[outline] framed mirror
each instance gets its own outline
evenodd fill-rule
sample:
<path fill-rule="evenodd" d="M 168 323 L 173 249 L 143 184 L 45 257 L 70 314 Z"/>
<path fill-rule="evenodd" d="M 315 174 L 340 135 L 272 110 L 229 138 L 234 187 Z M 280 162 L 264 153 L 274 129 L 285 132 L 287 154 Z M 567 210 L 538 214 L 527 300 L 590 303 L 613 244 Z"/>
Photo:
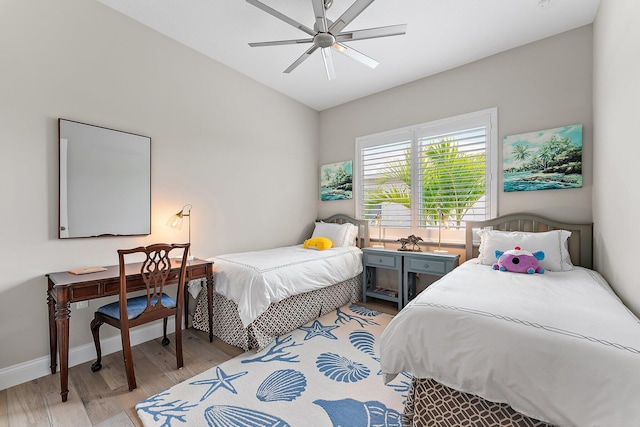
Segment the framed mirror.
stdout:
<path fill-rule="evenodd" d="M 59 118 L 59 222 L 58 235 L 60 239 L 73 238 L 130 235 L 147 235 L 151 233 L 151 138 L 143 136 Z"/>

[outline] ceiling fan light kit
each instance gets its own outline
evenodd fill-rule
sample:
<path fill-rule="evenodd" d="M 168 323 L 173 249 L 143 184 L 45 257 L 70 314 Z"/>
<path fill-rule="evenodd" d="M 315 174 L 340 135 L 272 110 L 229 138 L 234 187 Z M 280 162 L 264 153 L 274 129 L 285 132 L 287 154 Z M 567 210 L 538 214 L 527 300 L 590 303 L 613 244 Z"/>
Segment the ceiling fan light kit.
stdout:
<path fill-rule="evenodd" d="M 343 32 L 344 28 L 365 10 L 375 0 L 356 0 L 334 23 L 326 18 L 326 11 L 332 4 L 334 0 L 311 0 L 315 16 L 315 21 L 312 29 L 272 8 L 258 0 L 245 0 L 249 3 L 290 25 L 294 26 L 307 34 L 312 38 L 248 43 L 252 47 L 259 47 L 309 43 L 313 45 L 287 68 L 283 72 L 290 73 L 319 48 L 321 51 L 328 79 L 333 80 L 336 76 L 331 53 L 333 49 L 373 69 L 378 65 L 377 61 L 345 44 L 346 42 L 406 34 L 406 24 L 372 28 L 361 30 Z"/>

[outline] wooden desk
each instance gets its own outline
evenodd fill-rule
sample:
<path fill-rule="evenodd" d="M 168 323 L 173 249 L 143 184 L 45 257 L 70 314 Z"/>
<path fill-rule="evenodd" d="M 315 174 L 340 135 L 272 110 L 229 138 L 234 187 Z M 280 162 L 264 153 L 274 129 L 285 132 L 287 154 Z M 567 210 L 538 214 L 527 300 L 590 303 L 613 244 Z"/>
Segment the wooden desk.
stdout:
<path fill-rule="evenodd" d="M 47 297 L 49 318 L 51 369 L 53 375 L 56 371 L 57 353 L 59 349 L 61 395 L 63 403 L 67 400 L 68 390 L 69 325 L 70 303 L 105 297 L 119 294 L 119 266 L 108 266 L 106 271 L 81 275 L 74 275 L 67 272 L 47 273 L 48 281 Z M 214 284 L 213 273 L 213 261 L 196 259 L 188 262 L 186 270 L 186 281 L 203 278 L 207 279 L 207 289 L 209 320 L 209 339 L 213 341 L 212 322 L 213 288 Z M 130 291 L 147 289 L 140 274 L 141 263 L 126 264 L 126 272 Z M 188 318 L 188 300 L 187 287 L 185 282 L 185 298 L 184 309 L 186 326 Z M 175 283 L 180 269 L 174 266 L 169 283 Z"/>

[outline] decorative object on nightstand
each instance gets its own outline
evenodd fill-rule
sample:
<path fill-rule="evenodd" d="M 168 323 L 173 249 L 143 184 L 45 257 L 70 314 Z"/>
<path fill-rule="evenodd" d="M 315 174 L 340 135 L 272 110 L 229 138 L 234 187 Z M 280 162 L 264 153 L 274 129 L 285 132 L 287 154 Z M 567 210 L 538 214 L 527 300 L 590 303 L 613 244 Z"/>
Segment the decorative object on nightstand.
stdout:
<path fill-rule="evenodd" d="M 372 245 L 372 247 L 383 248 L 384 248 L 384 244 L 382 242 L 382 226 L 381 213 L 377 213 L 373 220 L 373 225 L 375 225 L 378 229 L 378 244 Z"/>
<path fill-rule="evenodd" d="M 401 238 L 396 241 L 401 243 L 401 247 L 397 250 L 402 251 L 421 252 L 422 250 L 419 245 L 419 242 L 424 240 L 420 237 L 412 234 L 405 238 Z M 407 244 L 412 244 L 411 248 L 407 248 Z"/>
<path fill-rule="evenodd" d="M 438 249 L 434 250 L 434 253 L 439 254 L 447 254 L 448 252 L 447 250 L 443 250 L 441 247 L 441 238 L 442 228 L 443 222 L 446 229 L 449 229 L 449 225 L 448 220 L 446 215 L 441 212 L 440 212 L 438 224 Z"/>
<path fill-rule="evenodd" d="M 171 216 L 167 222 L 167 225 L 172 228 L 180 230 L 182 229 L 183 219 L 185 216 L 189 218 L 188 237 L 189 247 L 189 251 L 187 261 L 191 261 L 195 259 L 191 254 L 191 217 L 191 213 L 192 204 L 185 204 L 179 212 Z"/>

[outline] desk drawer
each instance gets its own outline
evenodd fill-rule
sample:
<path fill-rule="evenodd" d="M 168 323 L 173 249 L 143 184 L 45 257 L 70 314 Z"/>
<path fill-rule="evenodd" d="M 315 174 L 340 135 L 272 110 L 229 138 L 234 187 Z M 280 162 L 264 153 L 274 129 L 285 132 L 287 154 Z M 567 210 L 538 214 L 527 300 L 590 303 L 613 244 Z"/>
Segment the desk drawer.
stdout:
<path fill-rule="evenodd" d="M 100 291 L 101 291 L 99 283 L 93 283 L 89 284 L 71 287 L 71 301 L 75 302 L 94 298 L 101 295 Z"/>
<path fill-rule="evenodd" d="M 400 267 L 398 261 L 398 260 L 402 258 L 396 256 L 379 254 L 366 254 L 366 266 L 376 266 L 393 269 L 397 269 Z"/>
<path fill-rule="evenodd" d="M 424 273 L 429 274 L 444 275 L 446 271 L 446 264 L 445 262 L 428 259 L 406 258 L 407 263 L 406 267 L 407 271 L 414 272 Z"/>
<path fill-rule="evenodd" d="M 193 267 L 187 269 L 186 274 L 186 279 L 188 280 L 194 277 L 201 278 L 205 278 L 207 274 L 207 264 L 197 266 Z M 176 273 L 176 277 L 177 279 L 177 275 Z"/>
<path fill-rule="evenodd" d="M 138 275 L 127 279 L 127 288 L 129 292 L 145 289 L 147 288 L 141 276 Z M 120 287 L 119 279 L 112 279 L 114 280 L 109 280 L 104 283 L 104 291 L 103 295 L 118 295 Z"/>

